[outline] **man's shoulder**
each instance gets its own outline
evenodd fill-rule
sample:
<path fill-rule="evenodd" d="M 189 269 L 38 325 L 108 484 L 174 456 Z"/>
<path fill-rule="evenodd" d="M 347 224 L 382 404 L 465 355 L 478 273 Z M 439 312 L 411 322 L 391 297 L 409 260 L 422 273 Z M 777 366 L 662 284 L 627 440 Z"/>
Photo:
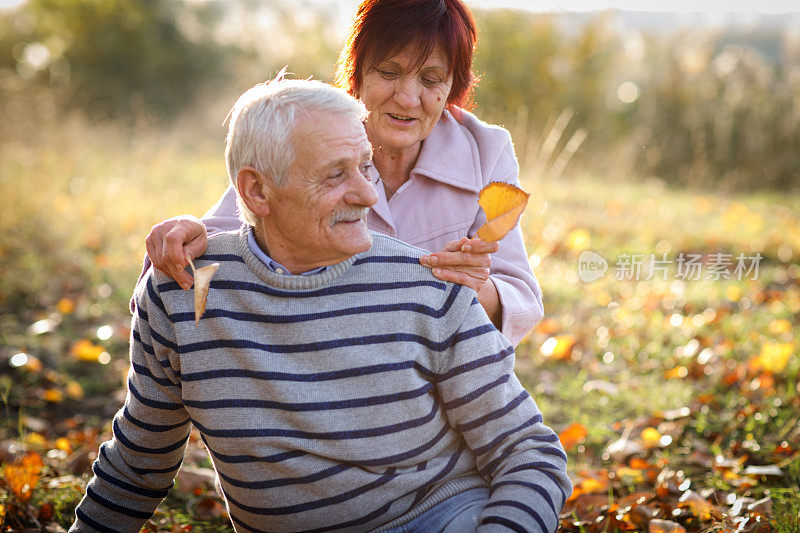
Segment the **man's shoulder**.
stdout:
<path fill-rule="evenodd" d="M 430 304 L 442 305 L 447 302 L 443 309 L 448 311 L 470 307 L 476 295 L 472 289 L 458 284 L 441 280 L 434 276 L 431 269 L 422 265 L 419 261 L 419 257 L 430 254 L 427 250 L 408 244 L 393 237 L 372 231 L 373 245 L 369 251 L 358 255 L 354 265 L 369 268 L 368 276 L 380 276 L 381 282 L 399 282 L 407 288 L 413 288 L 415 296 L 421 301 L 426 301 Z"/>
<path fill-rule="evenodd" d="M 374 273 L 380 273 L 382 279 L 399 278 L 407 279 L 411 278 L 436 280 L 429 268 L 423 266 L 419 261 L 420 257 L 429 253 L 425 250 L 408 244 L 393 237 L 370 230 L 373 242 L 371 248 L 367 251 L 357 256 L 353 266 L 376 265 L 380 270 Z M 445 282 L 440 282 L 443 286 Z"/>
<path fill-rule="evenodd" d="M 411 245 L 391 236 L 373 231 L 370 231 L 373 239 L 373 245 L 366 255 L 388 255 L 405 256 L 410 258 L 414 258 L 418 261 L 420 257 L 429 253 L 424 249 Z"/>
<path fill-rule="evenodd" d="M 165 309 L 162 292 L 168 293 L 173 284 L 176 289 L 180 290 L 180 286 L 169 276 L 151 266 L 146 273 L 139 279 L 133 293 L 133 302 L 134 306 L 133 311 L 149 308 L 152 303 L 160 308 Z"/>
<path fill-rule="evenodd" d="M 206 252 L 198 259 L 202 259 L 207 256 L 230 255 L 236 255 L 241 256 L 239 245 L 244 227 L 233 230 L 219 233 L 212 236 L 208 237 L 208 246 Z"/>

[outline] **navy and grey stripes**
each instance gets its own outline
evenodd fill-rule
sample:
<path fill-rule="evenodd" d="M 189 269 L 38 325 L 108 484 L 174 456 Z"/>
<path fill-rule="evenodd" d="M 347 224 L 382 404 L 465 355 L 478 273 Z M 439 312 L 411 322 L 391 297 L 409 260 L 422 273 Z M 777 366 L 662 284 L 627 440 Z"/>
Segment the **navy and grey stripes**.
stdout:
<path fill-rule="evenodd" d="M 477 486 L 490 486 L 491 494 L 478 531 L 551 531 L 557 527 L 557 515 L 572 487 L 566 475 L 566 458 L 555 434 L 543 424 L 538 409 L 513 372 L 514 350 L 490 323 L 472 290 L 437 280 L 417 260 L 423 252 L 376 233 L 372 250 L 310 276 L 282 276 L 270 271 L 248 250 L 246 230 L 210 238 L 208 254 L 196 263 L 220 262 L 200 327 L 194 325 L 192 295 L 156 271 L 142 278 L 135 294 L 127 400 L 113 422 L 113 439 L 102 445 L 86 495 L 77 509 L 76 531 L 137 531 L 167 493 L 181 462 L 191 426 L 197 429 L 218 471 L 233 525 L 240 531 L 369 530 L 401 525 L 450 496 Z"/>

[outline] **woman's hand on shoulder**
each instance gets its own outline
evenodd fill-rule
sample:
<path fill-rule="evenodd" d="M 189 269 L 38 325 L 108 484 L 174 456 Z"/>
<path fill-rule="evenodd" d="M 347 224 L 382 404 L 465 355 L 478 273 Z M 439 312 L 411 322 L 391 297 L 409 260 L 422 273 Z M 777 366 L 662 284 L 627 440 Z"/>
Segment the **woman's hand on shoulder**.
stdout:
<path fill-rule="evenodd" d="M 477 238 L 469 239 L 465 237 L 460 240 L 447 243 L 442 251 L 421 257 L 419 262 L 424 266 L 431 268 L 434 276 L 442 280 L 461 284 L 479 292 L 489 278 L 491 263 L 490 254 L 496 252 L 500 246 L 496 243 L 487 243 Z"/>
<path fill-rule="evenodd" d="M 187 256 L 193 259 L 205 253 L 207 246 L 207 235 L 206 228 L 197 216 L 183 215 L 168 219 L 152 227 L 146 238 L 146 244 L 147 254 L 154 267 L 176 280 L 183 289 L 188 289 L 192 286 L 193 280 L 192 276 L 185 270 L 188 265 Z"/>

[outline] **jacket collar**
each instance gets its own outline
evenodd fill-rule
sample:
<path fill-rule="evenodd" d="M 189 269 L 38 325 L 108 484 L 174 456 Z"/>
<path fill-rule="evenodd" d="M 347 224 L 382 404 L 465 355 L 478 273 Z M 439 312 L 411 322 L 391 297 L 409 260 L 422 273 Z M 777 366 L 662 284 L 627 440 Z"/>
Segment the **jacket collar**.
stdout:
<path fill-rule="evenodd" d="M 439 120 L 423 143 L 415 166 L 411 172 L 411 177 L 420 176 L 470 192 L 477 193 L 481 188 L 481 176 L 477 173 L 480 166 L 478 150 L 467 129 L 461 126 L 451 114 L 445 110 Z M 390 227 L 394 229 L 393 221 L 384 190 L 379 181 L 379 172 L 373 167 L 368 170 L 371 179 L 376 186 L 379 201 L 370 209 Z"/>
<path fill-rule="evenodd" d="M 472 192 L 478 192 L 481 187 L 481 178 L 478 174 L 477 170 L 480 166 L 477 149 L 474 145 L 474 141 L 467 132 L 448 111 L 444 111 L 440 119 L 427 138 L 423 142 L 417 162 L 411 172 L 412 176 L 419 175 L 461 189 Z"/>
<path fill-rule="evenodd" d="M 372 165 L 367 171 L 371 181 L 375 187 L 378 198 L 377 202 L 369 209 L 382 220 L 386 227 L 384 228 L 378 228 L 378 231 L 386 232 L 386 230 L 395 230 L 393 219 L 388 205 L 388 201 L 386 197 L 384 188 L 382 185 L 379 174 L 376 168 Z"/>

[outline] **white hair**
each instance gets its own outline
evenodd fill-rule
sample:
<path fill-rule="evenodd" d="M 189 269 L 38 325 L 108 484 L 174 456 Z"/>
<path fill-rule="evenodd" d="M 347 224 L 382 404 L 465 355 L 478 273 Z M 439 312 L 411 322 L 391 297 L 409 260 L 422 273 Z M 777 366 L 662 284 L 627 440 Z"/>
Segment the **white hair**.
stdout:
<path fill-rule="evenodd" d="M 230 119 L 226 141 L 226 164 L 229 177 L 235 189 L 238 172 L 244 167 L 249 166 L 270 177 L 276 185 L 283 186 L 288 169 L 295 159 L 295 152 L 292 145 L 292 133 L 296 125 L 298 114 L 329 113 L 352 115 L 363 121 L 367 110 L 362 103 L 343 90 L 315 80 L 284 79 L 282 70 L 274 80 L 255 85 L 240 96 L 229 113 Z M 257 217 L 246 206 L 237 192 L 237 200 L 241 218 L 254 225 Z"/>

